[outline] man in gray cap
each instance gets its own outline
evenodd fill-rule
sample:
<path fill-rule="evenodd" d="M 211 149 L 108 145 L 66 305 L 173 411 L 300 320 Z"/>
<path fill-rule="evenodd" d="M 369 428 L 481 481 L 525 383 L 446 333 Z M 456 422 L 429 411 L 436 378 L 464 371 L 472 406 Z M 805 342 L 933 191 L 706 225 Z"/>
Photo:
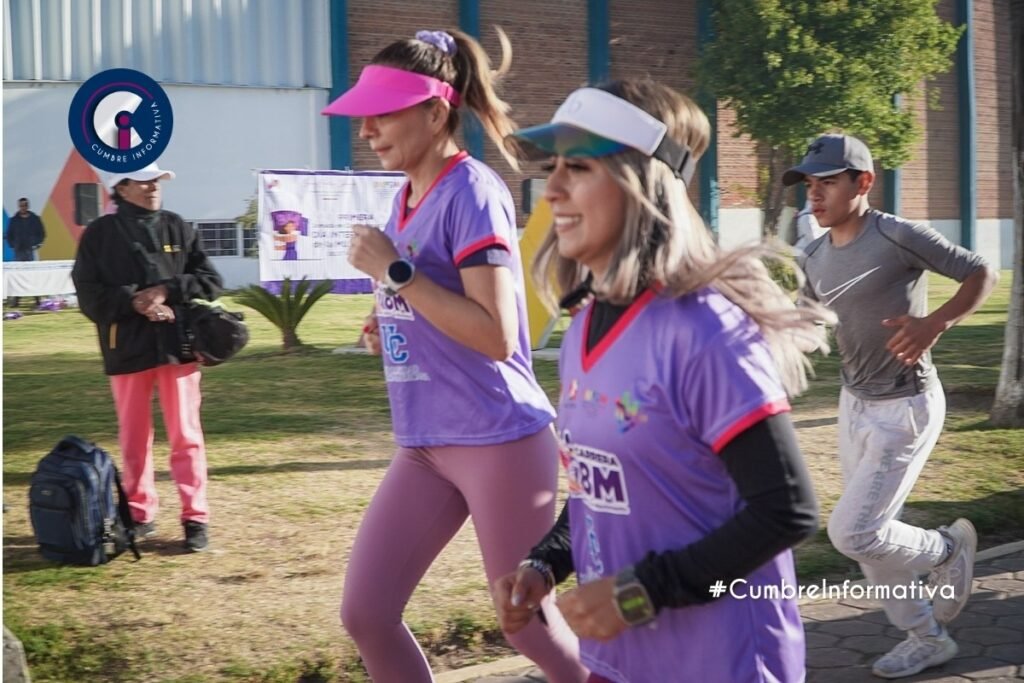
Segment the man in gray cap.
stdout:
<path fill-rule="evenodd" d="M 842 386 L 839 408 L 839 454 L 845 489 L 828 522 L 828 535 L 838 551 L 858 562 L 866 578 L 875 585 L 903 588 L 904 593 L 926 571 L 935 590 L 934 599 L 882 599 L 888 619 L 898 628 L 908 632 L 908 638 L 874 663 L 873 674 L 887 679 L 909 676 L 952 659 L 959 650 L 944 626 L 960 613 L 970 594 L 977 538 L 973 525 L 964 518 L 938 529 L 923 529 L 898 520 L 902 508 L 940 434 L 945 416 L 945 396 L 929 353 L 942 334 L 982 305 L 997 281 L 997 273 L 978 255 L 951 243 L 930 228 L 869 208 L 868 196 L 875 178 L 871 153 L 862 141 L 847 135 L 824 135 L 812 142 L 801 164 L 783 174 L 784 185 L 804 181 L 814 217 L 830 231 L 810 244 L 800 262 L 806 276 L 805 294 L 834 310 L 839 322 L 836 332 L 842 363 Z M 955 296 L 931 313 L 927 312 L 926 271 L 933 271 L 962 283 Z"/>

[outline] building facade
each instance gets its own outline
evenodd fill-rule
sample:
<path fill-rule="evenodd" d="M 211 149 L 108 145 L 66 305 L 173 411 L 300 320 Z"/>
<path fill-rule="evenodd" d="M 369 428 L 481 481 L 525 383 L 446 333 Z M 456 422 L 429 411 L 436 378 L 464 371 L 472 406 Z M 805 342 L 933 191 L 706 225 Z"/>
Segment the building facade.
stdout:
<path fill-rule="evenodd" d="M 170 145 L 159 163 L 180 175 L 165 186 L 165 205 L 195 223 L 232 287 L 258 280 L 256 259 L 244 256 L 252 245 L 234 222 L 255 194 L 255 170 L 274 168 L 375 170 L 377 162 L 351 122 L 318 114 L 329 100 L 357 78 L 362 67 L 388 42 L 423 29 L 458 27 L 479 37 L 495 61 L 500 57 L 494 25 L 502 26 L 513 43 L 512 68 L 502 90 L 521 126 L 547 121 L 569 90 L 607 78 L 647 75 L 694 95 L 694 65 L 702 39 L 707 39 L 707 4 L 699 0 L 567 0 L 563 2 L 479 0 L 86 0 L 5 0 L 3 81 L 5 224 L 19 197 L 27 195 L 50 233 L 41 258 L 72 258 L 81 226 L 74 224 L 73 185 L 97 180 L 72 147 L 67 131 L 67 111 L 76 88 L 94 73 L 119 66 L 140 70 L 164 85 L 174 109 L 175 125 Z M 939 15 L 959 25 L 969 16 L 969 33 L 952 69 L 932 83 L 939 92 L 939 109 L 918 108 L 924 134 L 905 167 L 881 174 L 871 202 L 933 226 L 952 240 L 977 250 L 1002 268 L 1009 267 L 1013 252 L 1009 0 L 939 0 Z M 703 102 L 715 114 L 716 150 L 704 158 L 690 195 L 726 245 L 738 244 L 760 235 L 758 148 L 748 139 L 734 136 L 732 113 L 719 103 Z M 514 172 L 478 130 L 466 133 L 466 146 L 500 171 L 519 200 L 523 180 L 544 175 L 534 166 Z"/>

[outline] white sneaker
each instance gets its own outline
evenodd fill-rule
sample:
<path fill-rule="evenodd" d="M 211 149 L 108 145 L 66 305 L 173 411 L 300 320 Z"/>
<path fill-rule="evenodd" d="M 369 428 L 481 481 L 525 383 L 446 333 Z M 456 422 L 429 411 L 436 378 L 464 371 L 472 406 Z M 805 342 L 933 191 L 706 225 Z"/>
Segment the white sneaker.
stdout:
<path fill-rule="evenodd" d="M 875 662 L 872 672 L 875 676 L 887 679 L 894 679 L 914 675 L 927 668 L 940 665 L 952 659 L 958 653 L 958 646 L 943 626 L 941 633 L 935 636 L 918 636 L 911 632 L 905 640 Z"/>
<path fill-rule="evenodd" d="M 949 557 L 930 572 L 928 579 L 929 585 L 939 588 L 933 600 L 933 615 L 936 621 L 942 624 L 950 623 L 963 609 L 971 593 L 977 542 L 977 532 L 969 520 L 961 518 L 948 527 L 940 527 L 939 532 L 953 543 L 953 550 Z M 953 597 L 946 596 L 942 597 L 942 586 L 952 586 Z"/>

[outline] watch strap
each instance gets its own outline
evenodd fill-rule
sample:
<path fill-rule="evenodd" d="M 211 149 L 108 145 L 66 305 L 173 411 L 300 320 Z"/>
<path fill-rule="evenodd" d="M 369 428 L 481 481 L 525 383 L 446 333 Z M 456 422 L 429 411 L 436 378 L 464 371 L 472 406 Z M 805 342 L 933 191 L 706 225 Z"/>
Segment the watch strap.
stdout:
<path fill-rule="evenodd" d="M 549 563 L 537 558 L 527 558 L 518 564 L 518 569 L 529 568 L 534 570 L 541 574 L 544 579 L 546 587 L 549 591 L 553 589 L 555 585 L 555 579 L 553 569 Z"/>
<path fill-rule="evenodd" d="M 657 612 L 646 588 L 636 575 L 634 566 L 627 566 L 616 575 L 614 590 L 614 600 L 616 608 L 623 620 L 632 627 L 649 623 L 655 619 Z"/>

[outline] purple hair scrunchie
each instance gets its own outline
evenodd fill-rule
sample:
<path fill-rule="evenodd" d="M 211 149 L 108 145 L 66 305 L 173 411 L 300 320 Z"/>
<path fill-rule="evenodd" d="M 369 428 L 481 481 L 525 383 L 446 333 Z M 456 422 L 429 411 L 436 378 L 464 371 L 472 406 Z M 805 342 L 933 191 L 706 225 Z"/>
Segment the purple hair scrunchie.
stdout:
<path fill-rule="evenodd" d="M 448 33 L 444 31 L 434 31 L 420 30 L 415 35 L 416 39 L 432 45 L 448 56 L 454 56 L 457 52 L 457 46 L 453 37 Z"/>

